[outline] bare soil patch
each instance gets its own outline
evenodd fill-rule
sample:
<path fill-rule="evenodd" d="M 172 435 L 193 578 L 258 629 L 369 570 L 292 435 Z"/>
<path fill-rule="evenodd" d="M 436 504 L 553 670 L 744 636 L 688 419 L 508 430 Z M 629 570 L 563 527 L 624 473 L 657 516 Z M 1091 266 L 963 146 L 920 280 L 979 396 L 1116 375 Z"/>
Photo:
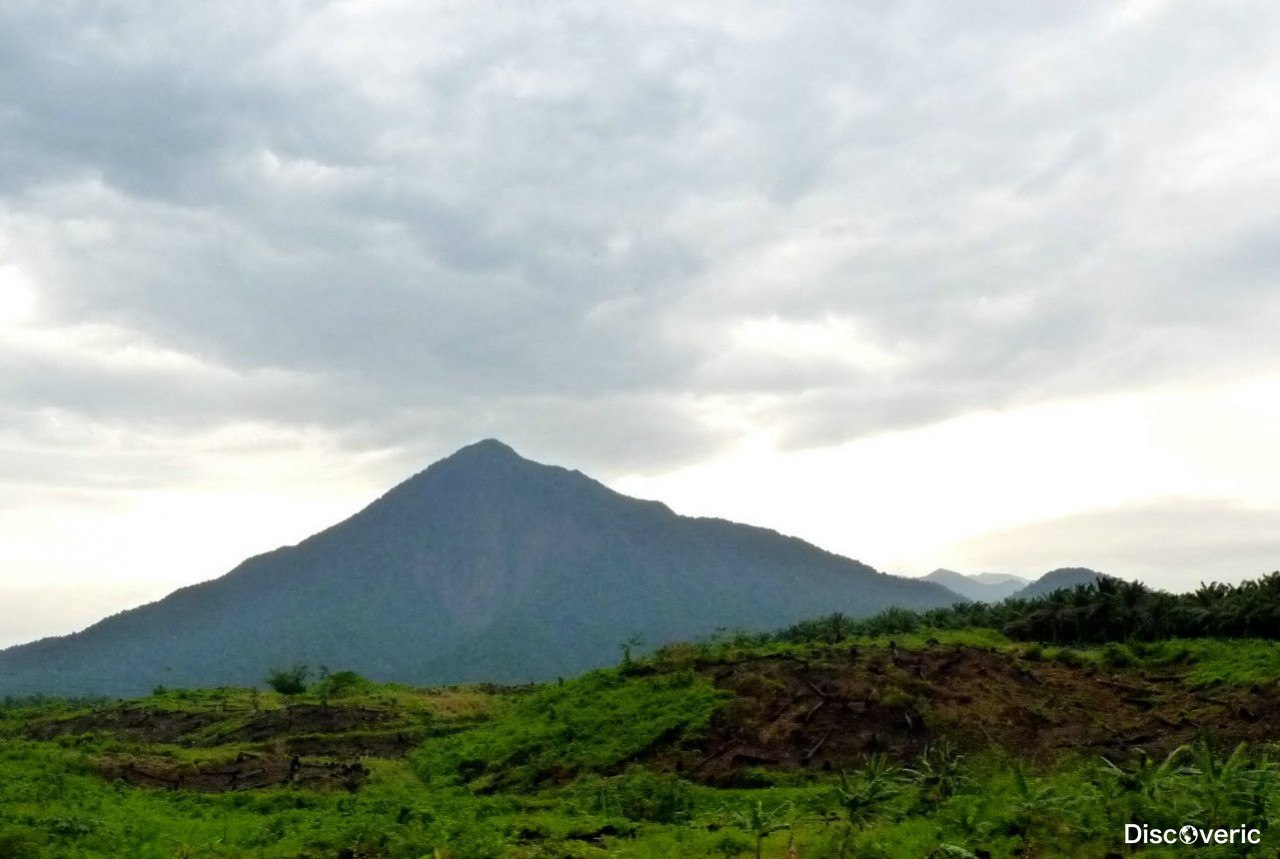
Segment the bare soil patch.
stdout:
<path fill-rule="evenodd" d="M 75 716 L 32 723 L 25 731 L 31 739 L 47 740 L 60 736 L 105 733 L 127 740 L 150 743 L 178 743 L 186 737 L 227 719 L 228 713 L 213 711 L 169 711 L 137 706 L 119 706 L 100 709 Z"/>
<path fill-rule="evenodd" d="M 113 754 L 96 759 L 94 766 L 103 777 L 141 787 L 214 792 L 257 789 L 290 784 L 309 789 L 358 789 L 369 773 L 360 760 L 365 757 L 402 757 L 422 739 L 426 728 L 406 726 L 398 730 L 394 726 L 403 718 L 398 713 L 370 707 L 300 703 L 269 711 L 218 709 L 195 711 L 170 711 L 131 705 L 106 707 L 67 718 L 39 722 L 27 727 L 28 736 L 38 739 L 101 733 L 141 745 L 174 744 L 200 748 L 242 743 L 252 747 L 233 757 L 201 762 L 180 761 L 163 753 Z"/>
<path fill-rule="evenodd" d="M 399 714 L 376 708 L 338 705 L 296 704 L 278 710 L 264 711 L 247 718 L 241 727 L 220 734 L 219 742 L 260 742 L 301 733 L 340 733 L 387 725 L 399 720 Z"/>
<path fill-rule="evenodd" d="M 400 731 L 335 734 L 331 735 L 320 734 L 292 736 L 280 741 L 280 745 L 287 754 L 293 755 L 355 759 L 362 757 L 396 758 L 405 756 L 427 736 L 426 730 L 405 729 Z"/>
<path fill-rule="evenodd" d="M 157 744 L 209 745 L 242 742 L 260 743 L 297 734 L 326 734 L 365 730 L 391 725 L 403 718 L 395 712 L 370 707 L 310 704 L 302 703 L 274 710 L 217 710 L 171 711 L 132 705 L 108 707 L 66 718 L 37 722 L 27 727 L 27 735 L 34 739 L 50 739 L 58 736 L 103 733 L 135 742 Z M 209 730 L 221 724 L 227 725 L 226 730 L 216 731 Z"/>
<path fill-rule="evenodd" d="M 1159 755 L 1202 735 L 1219 745 L 1280 739 L 1280 689 L 1194 689 L 1176 672 L 1156 677 L 1133 669 L 1106 671 L 1048 661 L 1031 662 L 1011 653 L 956 646 L 907 651 L 894 648 L 850 648 L 813 661 L 786 656 L 772 656 L 703 667 L 703 671 L 734 697 L 714 718 L 708 740 L 696 746 L 656 750 L 658 763 L 708 783 L 743 783 L 752 768 L 840 770 L 858 766 L 868 754 L 880 752 L 903 760 L 944 739 L 965 753 L 1000 747 L 1032 760 L 1050 761 L 1075 752 L 1128 758 L 1137 748 Z"/>
<path fill-rule="evenodd" d="M 105 777 L 141 787 L 208 792 L 220 792 L 258 789 L 283 785 L 294 785 L 311 790 L 340 789 L 355 791 L 365 780 L 370 772 L 358 762 L 313 761 L 294 756 L 242 753 L 233 759 L 221 762 L 201 764 L 177 761 L 161 756 L 138 756 L 103 758 L 96 762 L 97 771 Z"/>

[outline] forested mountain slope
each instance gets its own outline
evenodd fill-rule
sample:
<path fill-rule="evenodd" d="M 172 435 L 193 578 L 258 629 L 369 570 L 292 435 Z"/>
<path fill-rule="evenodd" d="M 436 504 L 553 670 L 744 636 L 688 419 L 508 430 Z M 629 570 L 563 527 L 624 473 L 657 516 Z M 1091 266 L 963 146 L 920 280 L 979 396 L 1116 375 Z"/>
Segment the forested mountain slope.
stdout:
<path fill-rule="evenodd" d="M 860 617 L 891 606 L 922 609 L 954 603 L 956 595 L 933 583 L 894 577 L 777 532 L 724 521 L 679 516 L 660 503 L 630 499 L 575 471 L 530 462 L 495 440 L 468 446 L 401 484 L 355 516 L 298 544 L 249 559 L 220 579 L 179 590 L 161 601 L 114 616 L 76 634 L 0 651 L 0 694 L 139 694 L 155 687 L 259 683 L 269 668 L 295 662 L 349 668 L 379 679 L 431 684 L 470 681 L 520 682 L 569 675 L 616 660 L 619 643 L 638 634 L 651 645 L 708 635 L 720 627 L 763 631 L 834 611 Z"/>

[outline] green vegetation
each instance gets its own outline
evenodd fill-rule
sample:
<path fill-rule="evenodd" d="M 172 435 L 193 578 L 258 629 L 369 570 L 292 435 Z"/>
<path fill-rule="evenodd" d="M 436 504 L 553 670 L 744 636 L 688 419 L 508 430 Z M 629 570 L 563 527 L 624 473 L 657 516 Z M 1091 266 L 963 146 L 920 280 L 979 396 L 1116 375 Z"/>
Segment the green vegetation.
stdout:
<path fill-rule="evenodd" d="M 302 664 L 296 664 L 287 668 L 273 669 L 266 678 L 266 684 L 275 691 L 283 695 L 299 695 L 307 690 L 310 668 Z"/>
<path fill-rule="evenodd" d="M 624 645 L 621 666 L 538 687 L 417 688 L 376 683 L 348 671 L 288 671 L 302 684 L 272 683 L 273 689 L 165 690 L 131 701 L 10 699 L 0 706 L 0 857 L 424 857 L 462 859 L 558 857 L 757 857 L 761 859 L 885 857 L 1153 857 L 1186 855 L 1182 845 L 1122 845 L 1124 825 L 1256 827 L 1264 833 L 1257 849 L 1236 844 L 1194 848 L 1199 856 L 1275 855 L 1280 832 L 1280 647 L 1257 621 L 1265 612 L 1247 601 L 1275 589 L 1273 576 L 1256 588 L 1206 589 L 1202 630 L 1159 639 L 1146 634 L 1143 593 L 1098 584 L 1029 601 L 919 613 L 893 611 L 862 621 L 834 615 L 769 635 L 721 634 L 702 642 L 664 646 L 643 659 Z M 1060 608 L 1067 612 L 1049 626 L 1020 622 Z M 1243 637 L 1203 633 L 1223 624 Z"/>
<path fill-rule="evenodd" d="M 7 738 L 0 755 L 0 854 L 8 857 L 183 856 L 435 856 L 474 859 L 503 856 L 740 857 L 1104 856 L 1115 849 L 1124 824 L 1138 819 L 1151 825 L 1216 824 L 1275 826 L 1280 789 L 1274 766 L 1260 750 L 1215 754 L 1205 742 L 1160 758 L 1070 760 L 1035 772 L 1015 760 L 992 755 L 973 759 L 933 748 L 904 767 L 877 755 L 835 776 L 815 775 L 793 785 L 753 790 L 714 788 L 636 766 L 614 775 L 585 774 L 559 786 L 497 792 L 449 786 L 425 786 L 402 761 L 376 761 L 370 782 L 356 793 L 307 791 L 295 787 L 211 794 L 138 788 L 105 782 L 85 765 L 104 743 L 103 739 L 48 744 Z M 1204 850 L 1206 857 L 1243 855 L 1235 848 Z M 1149 848 L 1137 856 L 1181 855 L 1175 850 Z"/>
<path fill-rule="evenodd" d="M 920 612 L 895 608 L 866 619 L 854 620 L 838 615 L 798 624 L 776 636 L 783 641 L 839 640 L 849 637 L 901 634 L 921 630 L 989 628 L 1015 640 L 1061 643 L 1094 643 L 1211 637 L 1280 639 L 1280 571 L 1235 585 L 1209 583 L 1188 594 L 1173 594 L 1149 588 L 1142 584 L 1103 576 L 1090 583 L 1062 589 L 1031 599 L 1011 598 L 996 604 L 971 602 Z"/>
<path fill-rule="evenodd" d="M 564 782 L 584 773 L 615 773 L 660 743 L 698 737 L 706 731 L 710 718 L 724 697 L 710 682 L 688 671 L 639 677 L 628 676 L 629 661 L 623 670 L 593 672 L 572 682 L 545 687 L 502 708 L 489 722 L 469 731 L 428 743 L 414 756 L 415 767 L 429 785 L 466 783 L 483 793 L 498 788 L 530 789 L 550 782 Z"/>

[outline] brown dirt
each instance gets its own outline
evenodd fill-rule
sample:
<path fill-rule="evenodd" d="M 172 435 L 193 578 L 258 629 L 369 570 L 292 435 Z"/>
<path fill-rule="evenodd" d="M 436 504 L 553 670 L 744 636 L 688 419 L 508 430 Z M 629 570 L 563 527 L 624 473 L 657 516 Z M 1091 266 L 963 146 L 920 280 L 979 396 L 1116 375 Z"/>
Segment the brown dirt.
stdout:
<path fill-rule="evenodd" d="M 285 752 L 292 755 L 354 759 L 365 757 L 395 758 L 404 756 L 425 738 L 427 731 L 406 729 L 402 731 L 355 733 L 328 735 L 305 735 L 289 737 L 279 742 Z"/>
<path fill-rule="evenodd" d="M 247 719 L 242 727 L 222 734 L 218 738 L 219 742 L 260 742 L 279 737 L 302 733 L 338 733 L 368 729 L 375 726 L 388 724 L 398 719 L 397 714 L 381 709 L 338 705 L 297 704 L 278 710 L 264 711 Z"/>
<path fill-rule="evenodd" d="M 253 711 L 166 711 L 130 705 L 100 709 L 76 716 L 34 723 L 27 728 L 27 735 L 34 739 L 50 739 L 58 736 L 103 733 L 139 743 L 177 743 L 189 745 L 204 745 L 240 742 L 262 742 L 295 734 L 339 733 L 389 725 L 400 717 L 395 713 L 373 708 L 336 705 L 294 704 L 278 710 Z M 234 723 L 238 721 L 242 724 L 210 737 L 202 737 L 200 733 L 219 723 Z"/>
<path fill-rule="evenodd" d="M 104 758 L 97 762 L 97 769 L 103 777 L 141 787 L 212 792 L 257 789 L 288 784 L 314 790 L 327 789 L 356 790 L 368 776 L 368 770 L 359 763 L 327 761 L 306 761 L 294 756 L 242 753 L 232 760 L 203 764 L 186 763 L 159 756 L 139 756 Z"/>
<path fill-rule="evenodd" d="M 191 735 L 228 718 L 228 714 L 214 711 L 165 711 L 132 706 L 124 706 L 96 710 L 73 717 L 37 722 L 27 726 L 26 733 L 30 738 L 44 740 L 66 735 L 78 735 L 92 733 L 107 733 L 130 741 L 156 743 L 176 743 Z"/>
<path fill-rule="evenodd" d="M 658 752 L 659 763 L 710 783 L 742 782 L 748 768 L 837 770 L 857 766 L 868 753 L 883 752 L 899 759 L 917 756 L 927 745 L 945 739 L 965 753 L 999 747 L 1044 762 L 1073 752 L 1123 757 L 1140 748 L 1159 755 L 1202 734 L 1222 745 L 1280 738 L 1280 692 L 1276 690 L 1197 690 L 1186 686 L 1178 675 L 1153 676 L 1125 670 L 1096 672 L 1055 662 L 1029 662 L 1009 653 L 941 646 L 918 651 L 877 648 L 845 649 L 819 662 L 787 657 L 766 657 L 701 669 L 735 698 L 715 717 L 707 743 Z"/>
<path fill-rule="evenodd" d="M 69 718 L 40 722 L 27 727 L 27 734 L 36 739 L 100 732 L 140 744 L 179 743 L 188 746 L 208 746 L 232 743 L 253 743 L 255 748 L 230 759 L 201 763 L 180 762 L 160 754 L 116 755 L 99 758 L 95 767 L 105 777 L 142 787 L 211 792 L 255 789 L 290 784 L 309 789 L 358 789 L 369 773 L 359 760 L 363 757 L 401 757 L 422 740 L 425 728 L 393 728 L 399 714 L 374 708 L 333 705 L 295 704 L 282 709 L 262 712 L 225 710 L 173 712 L 128 705 L 104 708 Z M 390 729 L 369 731 L 390 724 Z M 216 730 L 223 724 L 230 726 L 228 730 Z"/>

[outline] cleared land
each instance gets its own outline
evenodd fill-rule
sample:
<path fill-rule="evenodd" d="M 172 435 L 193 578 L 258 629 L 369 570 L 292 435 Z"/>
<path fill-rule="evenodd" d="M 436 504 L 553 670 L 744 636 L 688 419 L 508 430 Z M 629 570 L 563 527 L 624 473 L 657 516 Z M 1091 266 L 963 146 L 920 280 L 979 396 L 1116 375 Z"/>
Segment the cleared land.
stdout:
<path fill-rule="evenodd" d="M 143 699 L 109 702 L 9 702 L 0 721 L 0 856 L 565 857 L 622 856 L 1117 856 L 1126 821 L 1270 826 L 1280 806 L 1280 776 L 1266 757 L 1280 728 L 1280 646 L 1263 640 L 1191 640 L 1059 648 L 1014 642 L 991 630 L 949 630 L 792 641 L 747 636 L 673 647 L 619 667 L 540 687 L 421 689 L 375 684 L 347 676 L 292 697 L 251 690 L 163 691 Z M 1275 855 L 1269 833 L 1257 855 Z"/>

